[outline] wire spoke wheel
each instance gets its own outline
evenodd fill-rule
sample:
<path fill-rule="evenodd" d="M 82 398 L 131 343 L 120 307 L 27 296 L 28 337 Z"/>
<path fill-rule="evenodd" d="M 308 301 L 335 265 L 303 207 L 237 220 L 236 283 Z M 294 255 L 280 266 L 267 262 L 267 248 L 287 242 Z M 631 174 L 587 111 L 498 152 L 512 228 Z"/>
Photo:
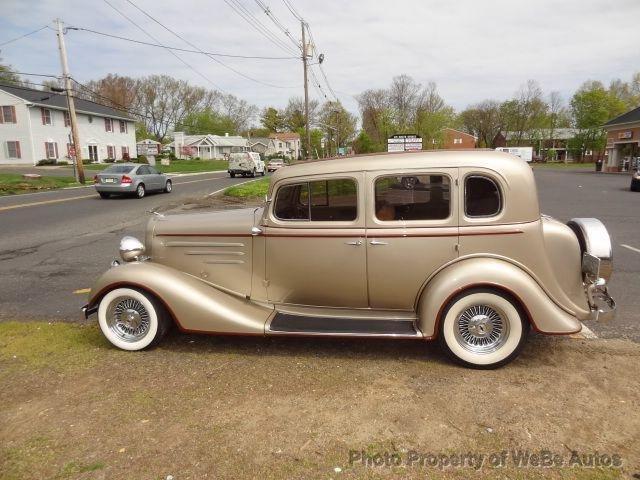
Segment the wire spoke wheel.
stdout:
<path fill-rule="evenodd" d="M 505 343 L 509 336 L 509 323 L 506 319 L 506 314 L 499 309 L 488 305 L 481 304 L 479 305 L 473 305 L 467 308 L 456 318 L 454 330 L 455 337 L 460 346 L 473 353 L 480 354 L 495 352 Z"/>
<path fill-rule="evenodd" d="M 143 304 L 137 299 L 130 297 L 117 297 L 110 302 L 107 308 L 106 318 L 108 327 L 116 336 L 126 342 L 135 342 L 139 341 L 145 337 L 149 331 L 150 325 L 150 317 L 149 313 Z"/>

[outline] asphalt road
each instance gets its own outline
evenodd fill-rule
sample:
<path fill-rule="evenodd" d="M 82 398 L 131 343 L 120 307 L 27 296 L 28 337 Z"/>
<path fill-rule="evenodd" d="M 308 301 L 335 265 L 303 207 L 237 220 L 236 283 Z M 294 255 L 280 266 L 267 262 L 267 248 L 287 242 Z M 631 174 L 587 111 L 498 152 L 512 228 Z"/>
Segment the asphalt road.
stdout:
<path fill-rule="evenodd" d="M 95 278 L 107 269 L 112 259 L 119 257 L 117 250 L 120 238 L 127 233 L 143 238 L 149 210 L 180 204 L 189 199 L 197 198 L 246 180 L 242 178 L 231 179 L 225 172 L 174 177 L 172 194 L 149 194 L 143 199 L 125 197 L 102 200 L 92 186 L 39 193 L 0 197 L 0 319 L 49 319 L 82 320 L 79 308 L 86 302 L 86 294 L 73 294 L 74 291 L 91 287 Z"/>
<path fill-rule="evenodd" d="M 46 319 L 81 320 L 79 309 L 85 301 L 86 295 L 72 293 L 77 290 L 88 288 L 117 255 L 118 240 L 127 233 L 142 237 L 149 210 L 171 204 L 179 205 L 186 199 L 202 196 L 247 179 L 230 179 L 222 172 L 212 174 L 185 176 L 174 178 L 174 191 L 170 194 L 151 195 L 141 200 L 130 198 L 101 200 L 91 187 L 0 198 L 0 319 Z M 542 211 L 564 221 L 574 217 L 596 217 L 603 221 L 611 234 L 614 246 L 614 274 L 610 289 L 619 306 L 617 318 L 609 324 L 592 323 L 588 325 L 598 336 L 629 338 L 640 341 L 640 198 L 640 193 L 629 192 L 629 176 L 537 169 L 535 173 Z"/>

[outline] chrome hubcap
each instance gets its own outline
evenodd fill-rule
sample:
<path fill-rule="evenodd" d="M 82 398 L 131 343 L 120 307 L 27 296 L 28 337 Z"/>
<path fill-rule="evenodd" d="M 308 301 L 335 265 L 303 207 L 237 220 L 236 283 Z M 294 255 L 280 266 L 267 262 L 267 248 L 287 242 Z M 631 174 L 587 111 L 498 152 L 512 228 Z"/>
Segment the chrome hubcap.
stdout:
<path fill-rule="evenodd" d="M 509 330 L 505 314 L 496 308 L 485 305 L 474 305 L 463 311 L 456 319 L 455 332 L 455 336 L 459 344 L 464 348 L 474 353 L 490 353 L 499 349 L 505 342 L 508 337 Z"/>
<path fill-rule="evenodd" d="M 136 299 L 129 297 L 118 297 L 111 302 L 107 309 L 107 322 L 109 329 L 121 339 L 128 342 L 135 342 L 144 338 L 149 331 L 150 325 L 150 317 L 148 312 L 144 305 Z"/>

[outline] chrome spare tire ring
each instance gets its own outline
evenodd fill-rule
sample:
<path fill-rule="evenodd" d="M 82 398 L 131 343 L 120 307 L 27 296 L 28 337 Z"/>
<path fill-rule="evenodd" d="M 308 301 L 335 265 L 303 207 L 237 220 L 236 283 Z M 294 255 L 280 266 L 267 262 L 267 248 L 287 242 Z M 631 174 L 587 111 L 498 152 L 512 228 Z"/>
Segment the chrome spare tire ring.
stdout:
<path fill-rule="evenodd" d="M 149 313 L 143 304 L 137 299 L 130 297 L 117 297 L 110 302 L 107 308 L 106 321 L 111 332 L 124 341 L 133 343 L 141 340 L 149 333 L 150 325 L 150 317 Z"/>
<path fill-rule="evenodd" d="M 509 336 L 509 322 L 505 313 L 495 307 L 483 304 L 478 305 L 473 305 L 467 308 L 456 318 L 454 330 L 455 337 L 460 346 L 473 353 L 480 354 L 485 354 L 497 351 L 507 340 Z"/>

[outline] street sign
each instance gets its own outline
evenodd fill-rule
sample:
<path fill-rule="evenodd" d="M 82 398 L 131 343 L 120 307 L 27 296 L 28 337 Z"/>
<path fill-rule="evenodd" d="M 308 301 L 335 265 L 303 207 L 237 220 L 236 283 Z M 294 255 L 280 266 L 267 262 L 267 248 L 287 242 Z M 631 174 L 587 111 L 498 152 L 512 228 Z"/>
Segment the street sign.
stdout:
<path fill-rule="evenodd" d="M 69 145 L 68 147 L 68 151 L 69 157 L 74 158 L 76 154 L 75 151 L 75 147 L 73 145 Z"/>
<path fill-rule="evenodd" d="M 413 151 L 422 150 L 422 139 L 419 135 L 413 134 L 398 134 L 392 136 L 388 138 L 388 152 L 394 152 Z"/>
<path fill-rule="evenodd" d="M 137 155 L 152 156 L 159 155 L 160 151 L 160 145 L 156 144 L 137 144 Z"/>

